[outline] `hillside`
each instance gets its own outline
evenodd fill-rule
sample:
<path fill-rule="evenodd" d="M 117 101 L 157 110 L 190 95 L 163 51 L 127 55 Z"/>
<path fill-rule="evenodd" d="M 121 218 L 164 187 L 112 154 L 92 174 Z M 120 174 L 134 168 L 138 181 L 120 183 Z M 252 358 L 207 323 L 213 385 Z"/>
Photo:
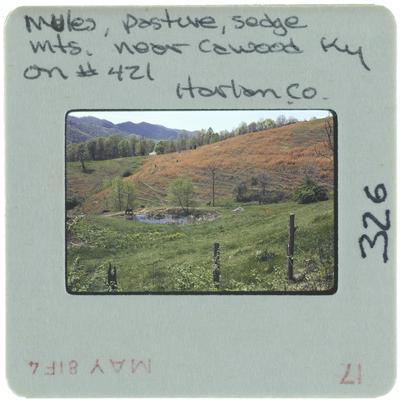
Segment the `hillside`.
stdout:
<path fill-rule="evenodd" d="M 174 129 L 159 125 L 147 123 L 148 122 L 134 123 L 129 121 L 117 124 L 114 124 L 110 121 L 89 116 L 87 117 L 77 117 L 70 115 L 67 116 L 66 135 L 67 144 L 84 142 L 96 137 L 105 137 L 113 135 L 119 135 L 124 137 L 132 135 L 137 135 L 135 136 L 156 140 L 176 139 L 179 135 L 184 134 L 190 135 L 194 133 L 186 130 Z"/>
<path fill-rule="evenodd" d="M 66 194 L 67 198 L 87 199 L 92 195 L 102 191 L 111 185 L 112 179 L 117 176 L 122 176 L 126 171 L 132 173 L 139 168 L 143 160 L 143 157 L 138 156 L 134 158 L 131 157 L 108 160 L 96 161 L 86 161 L 87 172 L 83 173 L 79 162 L 68 162 L 66 172 L 67 192 Z"/>
<path fill-rule="evenodd" d="M 252 177 L 265 172 L 269 175 L 268 190 L 279 191 L 289 198 L 295 187 L 304 177 L 306 171 L 318 182 L 326 186 L 329 190 L 333 190 L 333 162 L 326 157 L 318 156 L 316 150 L 321 149 L 326 139 L 324 129 L 324 119 L 305 122 L 300 122 L 282 127 L 238 136 L 212 144 L 203 146 L 196 149 L 148 157 L 140 168 L 130 177 L 124 179 L 134 181 L 139 203 L 147 205 L 157 205 L 165 203 L 168 185 L 176 177 L 187 177 L 193 180 L 196 188 L 198 203 L 203 204 L 211 200 L 211 180 L 210 167 L 214 166 L 216 170 L 216 194 L 217 204 L 231 200 L 234 187 L 240 182 L 245 182 L 251 189 Z M 110 192 L 106 190 L 97 194 L 83 206 L 86 211 L 100 211 L 100 207 L 95 207 L 93 200 L 99 205 L 104 203 Z"/>

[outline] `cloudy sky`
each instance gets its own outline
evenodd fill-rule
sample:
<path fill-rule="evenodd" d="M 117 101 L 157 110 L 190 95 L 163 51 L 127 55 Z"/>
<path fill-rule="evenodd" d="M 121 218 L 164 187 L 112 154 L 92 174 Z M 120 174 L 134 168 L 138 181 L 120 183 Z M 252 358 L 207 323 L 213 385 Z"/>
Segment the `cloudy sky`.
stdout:
<path fill-rule="evenodd" d="M 321 118 L 329 116 L 331 112 L 324 110 L 244 110 L 182 111 L 117 111 L 89 111 L 73 112 L 68 114 L 76 117 L 91 116 L 117 123 L 129 121 L 136 123 L 144 121 L 149 123 L 162 125 L 171 128 L 191 130 L 198 130 L 205 128 L 212 127 L 214 131 L 220 131 L 224 129 L 230 130 L 237 127 L 242 122 L 248 123 L 262 119 L 271 118 L 275 120 L 277 116 L 284 115 L 287 117 L 294 117 L 300 120 L 309 119 L 313 117 Z"/>

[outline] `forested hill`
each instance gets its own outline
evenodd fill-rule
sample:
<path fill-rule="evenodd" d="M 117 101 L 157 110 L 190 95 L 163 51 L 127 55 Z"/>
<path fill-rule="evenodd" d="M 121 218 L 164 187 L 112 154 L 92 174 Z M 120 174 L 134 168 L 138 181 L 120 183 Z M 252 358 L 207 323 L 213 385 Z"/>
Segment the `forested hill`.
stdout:
<path fill-rule="evenodd" d="M 129 122 L 129 121 L 117 124 L 114 124 L 109 121 L 89 116 L 85 117 L 81 117 L 67 116 L 66 133 L 66 138 L 67 144 L 84 142 L 97 137 L 106 137 L 114 135 L 125 137 L 133 135 L 155 140 L 166 140 L 177 139 L 180 134 L 194 134 L 190 131 L 170 128 L 145 122 L 137 123 Z"/>

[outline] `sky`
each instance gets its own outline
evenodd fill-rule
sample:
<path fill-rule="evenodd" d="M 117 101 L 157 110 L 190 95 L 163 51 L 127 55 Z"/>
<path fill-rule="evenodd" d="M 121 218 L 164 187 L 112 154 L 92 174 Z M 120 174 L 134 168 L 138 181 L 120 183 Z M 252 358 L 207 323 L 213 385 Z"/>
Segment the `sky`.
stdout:
<path fill-rule="evenodd" d="M 249 123 L 261 119 L 271 118 L 275 120 L 277 116 L 284 115 L 287 117 L 294 117 L 300 120 L 309 119 L 313 117 L 322 118 L 329 116 L 330 112 L 326 110 L 217 110 L 209 111 L 198 110 L 194 111 L 87 111 L 73 112 L 68 114 L 76 117 L 91 116 L 110 121 L 115 124 L 128 121 L 136 123 L 145 121 L 149 123 L 162 125 L 169 128 L 184 129 L 191 131 L 211 128 L 215 131 L 228 130 L 235 128 L 242 122 Z"/>

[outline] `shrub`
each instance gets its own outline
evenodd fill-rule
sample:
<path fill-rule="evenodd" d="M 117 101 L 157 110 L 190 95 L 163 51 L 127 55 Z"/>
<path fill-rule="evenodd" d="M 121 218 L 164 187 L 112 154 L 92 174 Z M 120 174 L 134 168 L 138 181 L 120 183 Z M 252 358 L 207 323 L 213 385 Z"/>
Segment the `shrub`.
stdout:
<path fill-rule="evenodd" d="M 278 191 L 268 191 L 263 194 L 259 191 L 253 190 L 248 190 L 245 184 L 241 183 L 235 187 L 234 191 L 234 195 L 237 202 L 247 203 L 250 202 L 257 202 L 260 204 L 267 204 L 276 203 L 280 202 L 286 198 L 284 192 Z"/>
<path fill-rule="evenodd" d="M 66 210 L 70 210 L 81 204 L 81 200 L 79 198 L 73 197 L 71 197 L 66 199 Z"/>
<path fill-rule="evenodd" d="M 125 170 L 122 174 L 122 177 L 128 177 L 132 175 L 132 171 L 129 169 Z"/>
<path fill-rule="evenodd" d="M 285 193 L 281 191 L 269 191 L 264 194 L 265 195 L 259 194 L 258 199 L 259 203 L 261 204 L 265 204 L 278 203 L 284 200 L 285 198 Z"/>
<path fill-rule="evenodd" d="M 248 190 L 246 183 L 242 182 L 241 182 L 235 186 L 233 192 L 233 194 L 237 202 L 241 202 L 245 203 L 250 202 L 257 201 L 259 200 L 259 196 L 258 191 L 250 190 Z"/>
<path fill-rule="evenodd" d="M 247 185 L 243 182 L 239 182 L 234 188 L 233 193 L 235 197 L 236 201 L 241 202 L 245 202 L 247 191 Z"/>
<path fill-rule="evenodd" d="M 194 196 L 195 195 L 194 190 L 193 182 L 189 179 L 181 178 L 177 178 L 171 182 L 168 188 L 168 197 L 171 204 L 175 205 L 179 205 L 186 214 L 189 214 L 189 208 L 195 205 Z"/>
<path fill-rule="evenodd" d="M 298 203 L 302 204 L 306 204 L 321 201 L 328 200 L 328 194 L 327 190 L 323 187 L 317 184 L 310 178 L 307 176 L 303 183 L 295 190 L 294 194 L 294 198 Z"/>
<path fill-rule="evenodd" d="M 254 175 L 251 179 L 251 185 L 254 186 L 258 185 L 258 178 L 255 176 Z"/>

